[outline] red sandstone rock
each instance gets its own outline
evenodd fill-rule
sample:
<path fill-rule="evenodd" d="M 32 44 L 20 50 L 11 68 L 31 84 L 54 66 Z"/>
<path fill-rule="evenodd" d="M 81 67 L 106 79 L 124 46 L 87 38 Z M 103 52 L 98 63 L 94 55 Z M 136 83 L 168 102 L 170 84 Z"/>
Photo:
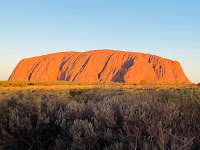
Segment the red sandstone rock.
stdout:
<path fill-rule="evenodd" d="M 191 83 L 185 75 L 181 66 L 179 62 L 166 59 L 154 55 L 139 53 L 127 52 L 123 51 L 105 50 L 93 50 L 95 51 L 81 52 L 65 52 L 52 54 L 36 57 L 21 60 L 13 72 L 9 79 L 11 81 L 46 81 L 61 80 L 81 82 L 106 81 L 138 83 L 142 80 L 147 80 L 147 82 L 163 82 L 174 83 L 178 81 L 181 83 Z"/>

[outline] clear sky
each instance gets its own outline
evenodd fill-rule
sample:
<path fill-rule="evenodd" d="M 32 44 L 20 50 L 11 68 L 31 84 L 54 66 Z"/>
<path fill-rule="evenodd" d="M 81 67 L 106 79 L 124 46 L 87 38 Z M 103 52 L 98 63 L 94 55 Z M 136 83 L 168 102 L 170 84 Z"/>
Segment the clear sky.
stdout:
<path fill-rule="evenodd" d="M 51 53 L 66 51 L 85 51 L 99 49 L 109 49 L 148 53 L 160 56 L 166 58 L 179 61 L 183 68 L 185 73 L 191 82 L 200 83 L 200 0 L 0 0 L 0 80 L 7 80 L 15 67 L 21 59 Z"/>

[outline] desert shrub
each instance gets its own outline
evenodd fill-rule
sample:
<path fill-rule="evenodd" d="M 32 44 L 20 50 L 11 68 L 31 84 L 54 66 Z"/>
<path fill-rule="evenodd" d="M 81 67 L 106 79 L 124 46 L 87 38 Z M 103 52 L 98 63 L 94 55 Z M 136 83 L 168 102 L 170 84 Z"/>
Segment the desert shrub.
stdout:
<path fill-rule="evenodd" d="M 94 89 L 89 89 L 84 92 L 80 94 L 75 95 L 73 98 L 75 100 L 88 102 L 89 101 L 94 101 L 96 102 L 102 100 L 107 97 L 111 97 L 115 96 L 116 98 L 116 96 L 120 97 L 121 96 L 125 96 L 130 95 L 130 92 L 126 91 L 122 89 L 113 89 L 97 88 L 92 88 Z"/>
<path fill-rule="evenodd" d="M 3 87 L 10 87 L 9 83 L 5 82 L 0 82 L 0 86 Z"/>
<path fill-rule="evenodd" d="M 29 83 L 26 85 L 35 85 L 35 83 Z"/>
<path fill-rule="evenodd" d="M 84 89 L 70 89 L 69 94 L 70 92 L 70 95 L 74 97 L 74 96 L 78 95 L 82 95 L 81 94 L 86 92 L 88 90 Z"/>
<path fill-rule="evenodd" d="M 141 85 L 147 84 L 147 80 L 141 80 L 140 82 L 140 86 Z"/>
<path fill-rule="evenodd" d="M 85 108 L 86 110 L 86 104 L 83 102 L 71 101 L 70 103 L 69 101 L 67 112 L 68 110 L 68 117 L 69 121 L 73 122 L 74 120 L 79 119 L 83 119 Z"/>
<path fill-rule="evenodd" d="M 18 81 L 14 82 L 15 81 L 11 82 L 13 81 L 0 81 L 0 86 L 5 87 L 26 87 L 27 86 L 27 82 Z"/>
<path fill-rule="evenodd" d="M 97 136 L 92 123 L 87 121 L 88 120 L 83 120 L 77 119 L 79 120 L 75 120 L 70 128 L 70 134 L 71 134 L 73 139 L 72 146 L 71 148 L 74 149 L 95 149 L 95 147 L 97 147 L 98 136 Z"/>
<path fill-rule="evenodd" d="M 3 95 L 7 93 L 5 92 L 0 93 L 3 94 Z"/>
<path fill-rule="evenodd" d="M 46 149 L 54 143 L 54 138 L 61 134 L 65 127 L 65 117 L 66 119 L 65 112 L 65 102 L 53 99 L 49 99 L 49 97 L 44 97 L 44 99 L 41 103 L 24 98 L 22 94 L 17 96 L 13 97 L 9 100 L 2 101 L 0 105 L 1 107 L 0 114 L 2 119 L 0 125 L 1 130 L 0 135 L 1 139 L 0 141 L 0 145 L 4 145 L 4 148 L 27 149 L 31 148 L 34 149 L 39 149 L 43 148 Z"/>
<path fill-rule="evenodd" d="M 158 149 L 162 150 L 169 149 L 200 149 L 200 120 L 199 116 L 200 108 L 200 92 L 198 89 L 194 90 L 177 89 L 173 90 L 147 90 L 128 92 L 121 89 L 92 89 L 76 95 L 70 98 L 68 102 L 53 95 L 43 94 L 41 100 L 37 100 L 31 92 L 27 94 L 24 90 L 15 94 L 12 98 L 4 100 L 0 102 L 0 144 L 5 149 L 67 149 L 89 149 L 112 150 L 117 149 L 121 150 L 134 149 L 142 150 L 153 149 Z"/>
<path fill-rule="evenodd" d="M 9 84 L 13 87 L 26 87 L 27 85 L 27 83 L 21 82 L 13 82 Z"/>

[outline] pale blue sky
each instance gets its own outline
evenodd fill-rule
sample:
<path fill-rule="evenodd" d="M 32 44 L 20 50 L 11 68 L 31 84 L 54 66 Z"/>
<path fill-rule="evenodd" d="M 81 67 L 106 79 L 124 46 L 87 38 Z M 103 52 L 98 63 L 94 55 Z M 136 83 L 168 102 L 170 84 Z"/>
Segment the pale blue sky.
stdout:
<path fill-rule="evenodd" d="M 200 82 L 200 0 L 0 0 L 0 80 L 7 80 L 12 72 L 14 68 L 21 59 L 51 53 L 66 51 L 85 51 L 97 49 L 109 49 L 148 53 L 160 56 L 166 58 L 176 60 L 180 62 L 186 75 L 191 81 L 196 83 Z"/>

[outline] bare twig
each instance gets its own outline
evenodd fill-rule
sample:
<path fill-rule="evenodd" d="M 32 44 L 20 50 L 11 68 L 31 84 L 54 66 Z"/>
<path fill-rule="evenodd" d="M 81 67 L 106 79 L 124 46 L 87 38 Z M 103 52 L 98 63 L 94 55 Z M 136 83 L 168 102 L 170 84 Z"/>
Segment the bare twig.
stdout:
<path fill-rule="evenodd" d="M 189 142 L 185 144 L 182 148 L 183 149 L 189 145 L 195 138 L 194 136 Z"/>
<path fill-rule="evenodd" d="M 164 132 L 176 139 L 182 142 L 183 144 L 184 142 L 184 141 L 177 137 L 173 135 L 165 130 L 163 130 Z M 182 149 L 188 146 L 195 138 L 194 136 L 190 141 L 183 146 Z M 144 123 L 148 126 L 148 125 L 144 119 L 142 119 Z M 150 123 L 149 125 L 153 128 L 154 128 Z"/>
<path fill-rule="evenodd" d="M 164 132 L 178 140 L 184 143 L 184 141 L 175 136 L 170 133 L 166 132 L 168 131 L 163 130 Z"/>
<path fill-rule="evenodd" d="M 33 143 L 29 149 L 30 150 L 32 149 L 33 145 Z"/>

